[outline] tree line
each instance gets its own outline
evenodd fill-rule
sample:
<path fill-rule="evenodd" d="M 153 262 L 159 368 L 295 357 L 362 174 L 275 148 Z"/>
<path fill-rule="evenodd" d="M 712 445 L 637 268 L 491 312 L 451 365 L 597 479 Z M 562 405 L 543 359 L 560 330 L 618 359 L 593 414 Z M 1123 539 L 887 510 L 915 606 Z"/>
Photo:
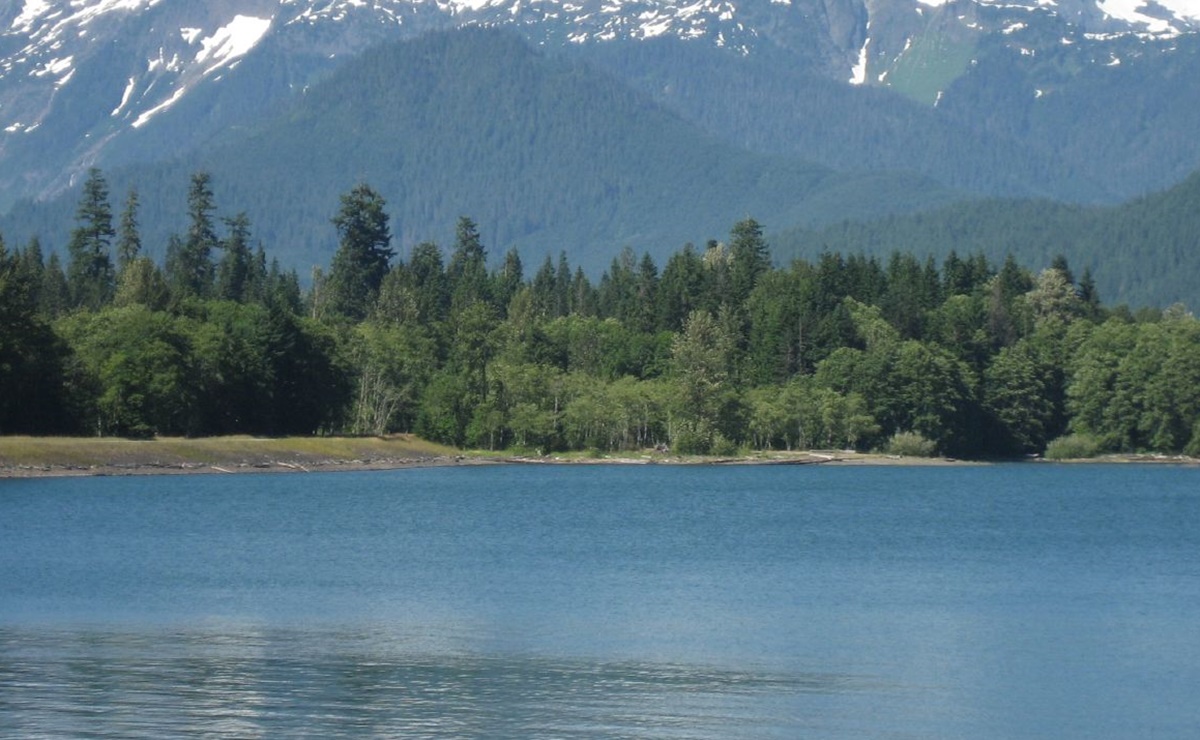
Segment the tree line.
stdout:
<path fill-rule="evenodd" d="M 398 259 L 384 198 L 364 183 L 342 195 L 331 225 L 339 243 L 328 269 L 314 269 L 309 285 L 268 259 L 245 214 L 218 219 L 208 174 L 195 173 L 189 187 L 186 229 L 169 239 L 161 265 L 146 256 L 138 231 L 136 190 L 115 214 L 103 172 L 89 172 L 64 261 L 37 243 L 0 251 L 0 433 L 124 435 L 335 434 L 377 435 L 400 431 L 459 446 L 534 450 L 670 448 L 679 452 L 728 454 L 741 449 L 876 448 L 917 440 L 921 448 L 961 457 L 1020 456 L 1070 442 L 1091 451 L 1200 452 L 1200 323 L 1180 305 L 1163 311 L 1103 306 L 1088 271 L 1077 277 L 1062 257 L 1036 274 L 1010 257 L 997 266 L 980 254 L 924 260 L 898 251 L 886 259 L 835 253 L 776 267 L 759 223 L 748 218 L 733 225 L 727 240 L 684 246 L 659 267 L 649 255 L 622 249 L 597 282 L 570 264 L 565 251 L 527 272 L 516 249 L 492 261 L 474 221 L 461 217 L 451 249 L 421 242 Z"/>

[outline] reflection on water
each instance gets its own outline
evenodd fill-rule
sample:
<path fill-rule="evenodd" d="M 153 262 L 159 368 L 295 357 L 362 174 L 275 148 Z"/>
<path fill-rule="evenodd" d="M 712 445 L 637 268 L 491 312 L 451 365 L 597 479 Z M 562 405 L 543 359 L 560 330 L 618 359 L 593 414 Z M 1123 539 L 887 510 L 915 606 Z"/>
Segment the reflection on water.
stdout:
<path fill-rule="evenodd" d="M 552 657 L 409 653 L 405 641 L 382 631 L 276 630 L 245 627 L 151 632 L 0 629 L 0 735 L 7 737 L 133 737 L 202 736 L 251 738 L 268 736 L 357 737 L 671 737 L 712 738 L 785 736 L 808 724 L 805 717 L 835 719 L 840 695 L 896 693 L 869 677 L 825 674 L 785 674 L 682 665 L 574 660 Z"/>

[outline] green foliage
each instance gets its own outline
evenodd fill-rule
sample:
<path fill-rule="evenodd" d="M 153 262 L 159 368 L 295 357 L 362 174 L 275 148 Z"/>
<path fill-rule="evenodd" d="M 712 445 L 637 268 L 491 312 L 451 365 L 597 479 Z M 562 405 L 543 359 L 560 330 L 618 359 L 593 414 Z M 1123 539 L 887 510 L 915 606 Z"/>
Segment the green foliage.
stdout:
<path fill-rule="evenodd" d="M 1049 276 L 1042 277 L 1042 295 L 1034 300 L 1039 311 L 1067 311 L 1075 316 L 1093 310 L 1100 299 L 1137 305 L 1163 306 L 1178 301 L 1200 306 L 1200 292 L 1193 277 L 1200 269 L 1200 254 L 1193 247 L 1200 239 L 1200 172 L 1169 189 L 1118 206 L 1087 207 L 1036 200 L 983 200 L 966 202 L 917 215 L 898 215 L 870 221 L 846 222 L 817 231 L 802 229 L 776 235 L 773 239 L 777 255 L 814 259 L 813 245 L 847 253 L 862 250 L 876 255 L 920 246 L 923 253 L 946 258 L 953 253 L 978 252 L 996 264 L 1011 256 L 1015 264 L 1049 269 L 1055 257 L 1066 253 L 1088 279 L 1085 301 L 1083 281 L 1073 287 L 1074 299 L 1069 306 L 1061 284 L 1048 284 Z"/>
<path fill-rule="evenodd" d="M 859 255 L 823 254 L 818 261 L 772 268 L 758 223 L 748 218 L 735 224 L 729 246 L 711 240 L 702 255 L 688 245 L 668 260 L 661 276 L 653 259 L 624 248 L 595 286 L 561 254 L 526 280 L 519 253 L 512 252 L 492 271 L 475 221 L 462 217 L 448 267 L 437 244 L 423 241 L 393 265 L 383 200 L 365 183 L 346 196 L 335 226 L 346 245 L 329 278 L 318 277 L 303 297 L 296 277 L 250 249 L 246 217 L 229 218 L 224 253 L 207 297 L 179 281 L 184 241 L 168 256 L 174 282 L 146 255 L 125 260 L 114 297 L 100 308 L 64 313 L 65 277 L 54 257 L 44 262 L 39 242 L 12 254 L 0 243 L 0 431 L 62 431 L 139 436 L 170 434 L 381 434 L 410 430 L 437 441 L 493 449 L 618 451 L 667 445 L 679 453 L 730 454 L 741 449 L 887 449 L 910 456 L 925 448 L 960 457 L 1036 455 L 1067 430 L 1094 439 L 1100 450 L 1195 451 L 1200 427 L 1200 324 L 1183 306 L 1137 313 L 1103 308 L 1062 257 L 1035 277 L 1010 257 L 996 270 L 982 254 L 936 262 L 897 252 L 885 263 Z M 193 216 L 212 213 L 194 191 Z"/>
<path fill-rule="evenodd" d="M 93 314 L 77 314 L 61 321 L 58 328 L 73 351 L 73 360 L 68 370 L 68 382 L 82 427 L 100 434 L 139 437 L 188 434 L 198 430 L 199 377 L 192 356 L 186 330 L 179 318 L 138 305 L 109 309 Z"/>
<path fill-rule="evenodd" d="M 376 298 L 394 252 L 390 247 L 391 236 L 383 198 L 367 184 L 363 183 L 356 186 L 341 198 L 341 208 L 333 220 L 339 236 L 339 247 L 333 258 L 326 290 L 329 310 L 354 320 L 364 319 L 371 304 Z"/>
<path fill-rule="evenodd" d="M 173 293 L 177 299 L 209 296 L 213 287 L 214 267 L 211 254 L 219 245 L 213 222 L 215 207 L 210 174 L 206 171 L 199 171 L 192 174 L 187 197 L 187 208 L 189 223 L 184 240 L 173 239 L 168 249 L 166 272 Z"/>
<path fill-rule="evenodd" d="M 66 351 L 60 339 L 38 312 L 39 277 L 33 265 L 40 262 L 40 253 L 36 254 L 36 261 L 31 261 L 29 252 L 10 255 L 0 237 L 0 434 L 59 432 L 70 429 L 70 422 L 65 413 L 62 389 Z"/>
<path fill-rule="evenodd" d="M 1045 448 L 1045 459 L 1058 461 L 1067 460 L 1089 459 L 1096 457 L 1102 450 L 1102 444 L 1095 438 L 1086 434 L 1075 433 L 1052 439 Z"/>
<path fill-rule="evenodd" d="M 92 168 L 89 173 L 76 214 L 77 226 L 73 232 L 67 248 L 70 259 L 67 276 L 72 305 L 85 307 L 94 310 L 99 308 L 112 298 L 114 276 L 110 252 L 111 239 L 116 235 L 112 225 L 112 213 L 108 198 L 108 183 L 98 168 Z"/>
<path fill-rule="evenodd" d="M 936 454 L 937 446 L 935 442 L 926 438 L 917 432 L 907 431 L 900 431 L 892 435 L 887 441 L 883 449 L 886 454 L 904 457 L 931 457 Z"/>

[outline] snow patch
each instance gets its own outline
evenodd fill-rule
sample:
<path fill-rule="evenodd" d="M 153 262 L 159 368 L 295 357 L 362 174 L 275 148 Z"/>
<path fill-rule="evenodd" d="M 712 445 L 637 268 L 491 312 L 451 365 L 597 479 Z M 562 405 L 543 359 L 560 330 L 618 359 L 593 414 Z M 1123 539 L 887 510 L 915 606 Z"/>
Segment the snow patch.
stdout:
<path fill-rule="evenodd" d="M 64 58 L 52 60 L 33 72 L 33 76 L 38 77 L 42 77 L 47 75 L 60 76 L 65 74 L 69 77 L 73 70 L 72 68 L 73 58 L 69 56 Z M 60 84 L 66 80 L 62 80 Z"/>
<path fill-rule="evenodd" d="M 197 54 L 194 61 L 198 63 L 205 63 L 211 60 L 217 62 L 209 67 L 209 72 L 226 65 L 250 51 L 269 30 L 271 23 L 271 18 L 262 19 L 250 16 L 236 15 L 230 23 L 219 29 L 211 36 L 202 41 L 202 48 Z"/>
<path fill-rule="evenodd" d="M 204 30 L 201 28 L 197 28 L 185 27 L 180 29 L 180 36 L 189 45 L 194 44 Z"/>
<path fill-rule="evenodd" d="M 937 8 L 947 4 L 951 0 L 917 0 L 919 4 L 929 7 Z"/>
<path fill-rule="evenodd" d="M 1109 16 L 1132 24 L 1143 25 L 1150 34 L 1160 35 L 1178 33 L 1168 21 L 1138 12 L 1147 6 L 1143 0 L 1102 0 L 1096 5 L 1100 10 Z M 1190 6 L 1196 4 L 1193 2 L 1186 4 Z"/>
<path fill-rule="evenodd" d="M 651 38 L 660 36 L 670 30 L 671 24 L 671 19 L 658 17 L 651 13 L 643 13 L 638 19 L 644 21 L 642 31 L 645 38 Z"/>
<path fill-rule="evenodd" d="M 171 59 L 167 60 L 165 56 L 165 50 L 160 47 L 159 52 L 159 56 L 155 59 L 148 60 L 148 72 L 155 72 L 159 70 L 164 70 L 172 72 L 177 72 L 181 70 L 182 66 L 179 58 L 177 54 L 173 55 Z"/>
<path fill-rule="evenodd" d="M 10 29 L 19 33 L 27 33 L 33 30 L 33 25 L 36 20 L 50 10 L 51 6 L 46 0 L 25 0 L 21 13 L 15 18 L 10 27 Z"/>
<path fill-rule="evenodd" d="M 186 87 L 180 86 L 168 100 L 141 114 L 131 125 L 135 128 L 139 128 L 149 121 L 155 115 L 168 108 L 182 98 L 186 91 Z"/>
<path fill-rule="evenodd" d="M 1195 0 L 1157 0 L 1158 5 L 1168 10 L 1177 18 L 1200 22 L 1200 3 Z"/>
<path fill-rule="evenodd" d="M 870 39 L 868 36 L 860 50 L 858 61 L 852 69 L 852 74 L 849 83 L 853 85 L 862 85 L 866 83 L 868 56 L 868 47 L 870 43 Z"/>
<path fill-rule="evenodd" d="M 130 77 L 122 97 L 120 104 L 114 109 L 110 115 L 114 117 L 118 115 L 121 111 L 129 102 L 136 87 L 136 78 Z"/>
<path fill-rule="evenodd" d="M 453 12 L 457 13 L 465 10 L 478 11 L 494 3 L 496 0 L 454 0 L 449 4 L 453 7 Z"/>

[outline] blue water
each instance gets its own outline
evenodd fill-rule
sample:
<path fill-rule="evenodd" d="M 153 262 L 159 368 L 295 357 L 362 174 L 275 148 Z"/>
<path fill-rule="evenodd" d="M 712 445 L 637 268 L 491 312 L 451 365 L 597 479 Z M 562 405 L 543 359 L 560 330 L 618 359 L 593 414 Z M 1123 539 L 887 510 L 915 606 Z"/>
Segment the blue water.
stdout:
<path fill-rule="evenodd" d="M 303 475 L 187 476 L 0 481 L 0 737 L 794 738 L 801 737 L 1196 737 L 1200 728 L 1200 469 L 1162 466 L 1001 465 L 963 468 L 704 467 L 478 467 Z"/>

